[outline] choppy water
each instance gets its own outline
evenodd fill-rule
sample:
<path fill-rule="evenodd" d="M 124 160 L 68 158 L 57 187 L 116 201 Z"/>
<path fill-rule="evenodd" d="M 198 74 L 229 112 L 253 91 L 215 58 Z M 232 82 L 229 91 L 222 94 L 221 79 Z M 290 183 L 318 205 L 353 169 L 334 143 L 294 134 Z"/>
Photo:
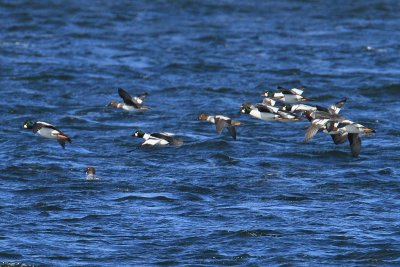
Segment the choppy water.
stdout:
<path fill-rule="evenodd" d="M 398 122 L 400 87 L 400 5 L 398 1 L 175 1 L 4 1 L 0 5 L 0 110 L 2 115 L 0 137 L 0 261 L 36 265 L 61 266 L 83 265 L 112 266 L 180 265 L 311 266 L 400 265 L 400 234 L 399 131 Z M 348 145 L 335 146 L 327 135 L 319 134 L 307 145 L 302 142 L 307 123 L 276 123 L 259 121 L 239 113 L 240 103 L 261 101 L 260 92 L 278 85 L 290 87 L 304 85 L 308 88 L 306 94 L 322 105 L 328 105 L 345 96 L 350 97 L 341 114 L 377 130 L 375 137 L 363 138 L 361 157 L 352 159 Z M 186 141 L 182 147 L 139 149 L 140 140 L 129 136 L 139 128 L 148 132 L 167 131 L 176 133 Z M 43 120 L 54 124 L 74 139 L 63 151 L 57 142 L 39 137 L 20 128 L 26 119 Z M 117 87 L 122 87 L 132 93 L 150 92 L 146 102 L 152 109 L 145 112 L 130 113 L 105 107 L 108 102 L 118 99 Z M 228 115 L 242 122 L 236 143 L 227 134 L 217 135 L 213 126 L 195 120 L 200 112 Z M 102 180 L 86 182 L 84 171 L 87 165 L 94 165 Z"/>

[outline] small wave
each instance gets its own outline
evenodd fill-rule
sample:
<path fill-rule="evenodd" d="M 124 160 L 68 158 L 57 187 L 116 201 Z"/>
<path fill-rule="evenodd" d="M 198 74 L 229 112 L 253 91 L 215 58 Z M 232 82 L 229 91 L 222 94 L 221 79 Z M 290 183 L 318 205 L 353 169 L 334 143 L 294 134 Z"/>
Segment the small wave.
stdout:
<path fill-rule="evenodd" d="M 277 200 L 281 200 L 295 202 L 307 201 L 311 199 L 303 195 L 280 195 L 276 197 Z"/>
<path fill-rule="evenodd" d="M 208 188 L 195 185 L 191 186 L 185 185 L 181 185 L 177 187 L 178 190 L 182 192 L 186 192 L 202 194 L 212 194 L 213 192 L 212 190 Z"/>
<path fill-rule="evenodd" d="M 160 196 L 162 195 L 156 196 L 152 196 L 152 197 L 140 195 L 128 195 L 130 196 L 119 197 L 121 198 L 114 199 L 114 201 L 121 202 L 135 200 L 154 200 L 161 201 L 172 202 L 176 200 L 177 199 L 166 197 L 168 196 Z"/>
<path fill-rule="evenodd" d="M 65 210 L 61 207 L 56 205 L 49 205 L 46 203 L 41 203 L 43 202 L 39 203 L 38 203 L 34 205 L 37 209 L 44 211 L 60 211 Z"/>
<path fill-rule="evenodd" d="M 46 74 L 42 74 L 40 75 L 26 76 L 14 78 L 12 79 L 17 80 L 25 80 L 30 81 L 47 80 L 58 80 L 65 81 L 72 80 L 76 77 L 69 75 L 64 74 L 56 75 Z"/>
<path fill-rule="evenodd" d="M 281 232 L 273 230 L 265 229 L 256 229 L 252 230 L 242 230 L 234 231 L 224 230 L 219 232 L 218 234 L 221 235 L 233 235 L 241 237 L 260 237 L 265 236 L 282 237 L 283 235 Z"/>
<path fill-rule="evenodd" d="M 393 95 L 400 95 L 400 84 L 389 84 L 391 85 L 386 85 L 375 87 L 371 87 L 359 88 L 358 91 L 361 95 L 371 97 L 379 97 L 386 96 L 393 97 Z"/>
<path fill-rule="evenodd" d="M 238 92 L 237 91 L 237 90 L 233 88 L 227 87 L 222 87 L 218 88 L 206 88 L 205 90 L 209 92 L 226 93 Z"/>

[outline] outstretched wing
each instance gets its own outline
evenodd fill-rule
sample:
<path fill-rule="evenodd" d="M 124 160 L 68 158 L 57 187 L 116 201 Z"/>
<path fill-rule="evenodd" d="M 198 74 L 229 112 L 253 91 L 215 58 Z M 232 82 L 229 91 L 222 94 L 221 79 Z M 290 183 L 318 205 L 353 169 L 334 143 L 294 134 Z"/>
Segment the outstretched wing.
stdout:
<path fill-rule="evenodd" d="M 216 131 L 220 134 L 221 134 L 225 126 L 225 120 L 221 118 L 217 117 L 215 117 L 215 119 Z M 230 119 L 226 121 L 228 125 L 229 124 L 230 126 L 231 121 Z"/>
<path fill-rule="evenodd" d="M 119 96 L 123 99 L 124 103 L 127 105 L 133 106 L 137 108 L 140 108 L 140 104 L 132 99 L 132 98 L 124 89 L 120 88 L 118 88 L 118 92 Z"/>
<path fill-rule="evenodd" d="M 316 125 L 312 123 L 311 123 L 309 127 L 308 126 L 307 131 L 304 138 L 304 142 L 307 142 L 315 136 L 319 129 L 320 128 Z"/>
<path fill-rule="evenodd" d="M 133 99 L 132 98 L 133 102 L 137 102 L 138 104 L 142 104 L 144 99 L 147 97 L 148 93 L 146 92 L 145 92 L 141 94 L 137 96 L 136 95 Z"/>
<path fill-rule="evenodd" d="M 345 97 L 336 103 L 332 105 L 328 108 L 330 114 L 338 114 L 340 111 L 342 107 L 343 107 L 347 100 L 347 97 Z"/>
<path fill-rule="evenodd" d="M 361 140 L 358 134 L 353 134 L 349 133 L 348 136 L 348 138 L 350 145 L 351 150 L 353 157 L 358 157 L 360 153 L 361 149 Z"/>
<path fill-rule="evenodd" d="M 228 127 L 228 130 L 233 139 L 236 140 L 236 132 L 235 127 Z"/>

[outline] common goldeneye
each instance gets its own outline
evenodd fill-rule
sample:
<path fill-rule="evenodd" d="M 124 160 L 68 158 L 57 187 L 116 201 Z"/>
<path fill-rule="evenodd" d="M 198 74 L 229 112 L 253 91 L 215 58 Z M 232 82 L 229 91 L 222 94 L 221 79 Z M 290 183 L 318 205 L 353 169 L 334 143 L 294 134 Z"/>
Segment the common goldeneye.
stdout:
<path fill-rule="evenodd" d="M 258 119 L 269 121 L 277 120 L 278 121 L 296 121 L 300 119 L 298 116 L 292 113 L 287 112 L 283 110 L 278 107 L 271 106 L 261 103 L 256 104 L 256 106 L 255 106 L 248 102 L 246 102 L 242 104 L 240 108 L 242 113 L 248 114 Z"/>
<path fill-rule="evenodd" d="M 142 138 L 145 140 L 141 145 L 142 146 L 155 146 L 162 145 L 160 146 L 169 145 L 173 145 L 178 146 L 183 144 L 183 141 L 179 138 L 173 138 L 174 134 L 170 133 L 163 132 L 161 133 L 153 133 L 149 134 L 144 132 L 140 130 L 138 130 L 132 135 L 133 137 Z"/>
<path fill-rule="evenodd" d="M 28 129 L 32 129 L 33 133 L 37 133 L 45 138 L 56 139 L 62 147 L 64 150 L 65 148 L 65 142 L 67 142 L 71 143 L 71 138 L 69 137 L 54 126 L 48 123 L 40 121 L 34 122 L 30 120 L 24 123 L 23 128 Z"/>
<path fill-rule="evenodd" d="M 313 100 L 311 98 L 307 98 L 302 96 L 303 92 L 303 90 L 298 88 L 286 89 L 282 87 L 278 87 L 278 92 L 265 91 L 262 95 L 266 97 L 270 98 L 274 100 L 279 100 L 285 103 L 295 103 L 301 101 L 309 101 Z"/>
<path fill-rule="evenodd" d="M 132 97 L 125 90 L 121 88 L 118 88 L 118 93 L 121 98 L 122 98 L 124 103 L 120 103 L 113 101 L 108 104 L 108 106 L 111 106 L 115 108 L 123 109 L 129 111 L 142 110 L 146 110 L 150 108 L 142 104 L 144 99 L 147 95 L 147 93 L 146 92 L 138 96 Z"/>

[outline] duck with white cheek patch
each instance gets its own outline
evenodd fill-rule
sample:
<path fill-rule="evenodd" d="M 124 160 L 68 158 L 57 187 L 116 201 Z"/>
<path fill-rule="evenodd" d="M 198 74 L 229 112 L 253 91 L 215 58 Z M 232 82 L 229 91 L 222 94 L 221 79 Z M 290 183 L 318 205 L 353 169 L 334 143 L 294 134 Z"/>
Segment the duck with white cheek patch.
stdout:
<path fill-rule="evenodd" d="M 24 123 L 23 128 L 28 129 L 32 129 L 33 133 L 36 133 L 46 138 L 53 139 L 57 140 L 62 147 L 64 150 L 65 148 L 65 143 L 67 142 L 71 143 L 72 141 L 70 137 L 69 137 L 54 126 L 48 123 L 40 121 L 34 122 L 30 120 Z"/>
<path fill-rule="evenodd" d="M 169 146 L 167 145 L 179 146 L 183 144 L 183 143 L 182 139 L 178 138 L 173 138 L 174 134 L 165 132 L 159 133 L 153 133 L 149 134 L 144 132 L 140 130 L 138 130 L 132 135 L 133 137 L 142 138 L 145 140 L 141 145 L 142 146 Z"/>

